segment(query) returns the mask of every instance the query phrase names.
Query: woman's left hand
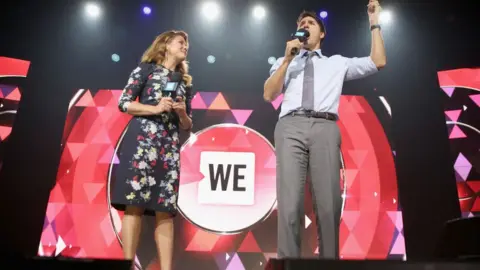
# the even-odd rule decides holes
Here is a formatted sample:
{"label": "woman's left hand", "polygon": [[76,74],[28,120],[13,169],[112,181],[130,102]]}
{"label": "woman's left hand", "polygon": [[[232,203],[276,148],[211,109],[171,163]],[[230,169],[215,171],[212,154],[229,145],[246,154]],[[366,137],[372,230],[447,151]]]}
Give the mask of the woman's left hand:
{"label": "woman's left hand", "polygon": [[174,102],[172,107],[176,113],[180,116],[182,116],[186,115],[186,105],[182,97],[176,97],[176,101]]}

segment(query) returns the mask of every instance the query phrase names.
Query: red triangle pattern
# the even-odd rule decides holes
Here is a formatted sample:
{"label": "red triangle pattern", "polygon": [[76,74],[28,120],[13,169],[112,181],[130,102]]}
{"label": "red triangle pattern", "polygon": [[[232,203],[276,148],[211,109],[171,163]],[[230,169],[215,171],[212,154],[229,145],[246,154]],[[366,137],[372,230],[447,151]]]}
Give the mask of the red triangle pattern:
{"label": "red triangle pattern", "polygon": [[75,106],[82,107],[95,107],[92,96],[90,90],[87,90],[82,96],[79,101],[75,104]]}
{"label": "red triangle pattern", "polygon": [[83,186],[83,188],[88,199],[90,204],[92,203],[95,198],[99,193],[105,185],[104,183],[84,183]]}
{"label": "red triangle pattern", "polygon": [[195,235],[187,246],[185,250],[188,251],[205,251],[210,252],[215,245],[218,240],[219,240],[220,236],[215,234],[211,233],[201,230],[197,230],[196,234]]}
{"label": "red triangle pattern", "polygon": [[113,95],[111,91],[107,90],[101,90],[97,92],[93,98],[93,102],[94,106],[99,107],[104,107],[108,105],[113,98]]}
{"label": "red triangle pattern", "polygon": [[344,211],[342,217],[342,221],[344,222],[346,226],[349,231],[353,231],[360,215],[360,211]]}
{"label": "red triangle pattern", "polygon": [[1,140],[5,140],[10,134],[11,133],[12,127],[4,126],[0,126],[0,138]]}
{"label": "red triangle pattern", "polygon": [[359,256],[362,256],[364,253],[355,236],[352,232],[348,237],[343,246],[341,252],[344,256],[344,258],[355,258]]}
{"label": "red triangle pattern", "polygon": [[208,109],[211,110],[230,110],[230,108],[224,97],[222,93],[219,93]]}
{"label": "red triangle pattern", "polygon": [[359,101],[358,100],[356,96],[353,96],[350,101],[351,107],[356,113],[365,113],[365,111],[363,107]]}
{"label": "red triangle pattern", "polygon": [[92,141],[92,143],[105,144],[110,144],[112,143],[109,135],[106,129],[102,127],[103,128],[100,128],[95,136]]}
{"label": "red triangle pattern", "polygon": [[4,98],[8,100],[20,101],[21,97],[21,94],[18,87],[14,89],[9,95]]}
{"label": "red triangle pattern", "polygon": [[67,143],[67,147],[71,155],[73,161],[77,160],[83,151],[85,149],[86,145],[85,143],[69,143],[71,142]]}
{"label": "red triangle pattern", "polygon": [[349,150],[348,152],[352,158],[357,167],[357,168],[361,168],[363,163],[364,162],[368,152],[367,150],[359,150],[355,149],[357,150]]}
{"label": "red triangle pattern", "polygon": [[237,251],[240,252],[261,252],[261,250],[257,243],[254,236],[253,236],[252,232],[248,232],[246,236],[241,245]]}
{"label": "red triangle pattern", "polygon": [[243,131],[238,131],[240,132],[236,132],[237,134],[230,144],[229,147],[248,148],[250,147],[250,143],[246,135]]}

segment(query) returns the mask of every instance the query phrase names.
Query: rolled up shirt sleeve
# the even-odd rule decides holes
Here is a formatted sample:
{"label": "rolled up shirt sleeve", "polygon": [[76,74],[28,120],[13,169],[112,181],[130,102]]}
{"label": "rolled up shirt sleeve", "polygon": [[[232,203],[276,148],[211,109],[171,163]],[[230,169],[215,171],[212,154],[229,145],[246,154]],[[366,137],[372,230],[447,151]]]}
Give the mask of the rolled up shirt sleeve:
{"label": "rolled up shirt sleeve", "polygon": [[364,57],[358,58],[357,57],[351,58],[346,58],[346,67],[347,69],[345,79],[347,81],[351,80],[360,79],[374,74],[379,71],[378,70],[378,69],[373,61],[369,55],[368,57]]}

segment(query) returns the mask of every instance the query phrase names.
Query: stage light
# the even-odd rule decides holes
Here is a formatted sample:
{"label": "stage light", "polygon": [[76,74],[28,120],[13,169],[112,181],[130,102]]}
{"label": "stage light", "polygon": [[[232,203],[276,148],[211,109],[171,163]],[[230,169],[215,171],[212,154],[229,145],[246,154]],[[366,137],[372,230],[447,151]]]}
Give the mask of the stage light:
{"label": "stage light", "polygon": [[118,62],[120,61],[120,56],[117,54],[112,54],[111,58],[113,60],[111,61]]}
{"label": "stage light", "polygon": [[259,19],[263,19],[265,17],[266,13],[266,11],[264,7],[260,6],[255,6],[253,10],[253,14],[254,18]]}
{"label": "stage light", "polygon": [[85,6],[85,11],[87,15],[93,18],[100,16],[101,12],[101,10],[99,6],[93,3],[87,3]]}
{"label": "stage light", "polygon": [[211,55],[210,54],[207,58],[208,63],[212,64],[215,63],[216,59],[215,56]]}
{"label": "stage light", "polygon": [[207,19],[209,20],[213,20],[219,17],[220,13],[220,8],[218,4],[214,2],[208,2],[204,3],[202,8],[202,12]]}
{"label": "stage light", "polygon": [[322,19],[325,19],[328,15],[327,11],[321,11],[320,14],[319,14]]}
{"label": "stage light", "polygon": [[272,65],[276,62],[276,58],[272,56],[268,58],[268,62],[271,66]]}
{"label": "stage light", "polygon": [[149,15],[151,12],[151,8],[146,6],[146,7],[143,8],[143,13],[147,15]]}
{"label": "stage light", "polygon": [[379,19],[381,24],[387,24],[391,22],[392,18],[392,14],[391,12],[387,10],[382,10],[384,11],[381,11]]}

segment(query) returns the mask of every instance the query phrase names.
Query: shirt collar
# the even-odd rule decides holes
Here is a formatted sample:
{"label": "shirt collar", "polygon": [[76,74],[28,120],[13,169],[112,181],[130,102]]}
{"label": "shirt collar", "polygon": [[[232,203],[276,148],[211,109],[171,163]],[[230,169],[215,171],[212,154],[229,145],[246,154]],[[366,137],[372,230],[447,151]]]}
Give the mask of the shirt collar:
{"label": "shirt collar", "polygon": [[[301,49],[299,54],[301,57],[302,58],[307,56],[308,55],[307,52],[311,52],[305,49]],[[317,50],[312,51],[317,54],[317,57],[318,55],[321,59],[323,56],[321,52],[321,49],[317,49]]]}

